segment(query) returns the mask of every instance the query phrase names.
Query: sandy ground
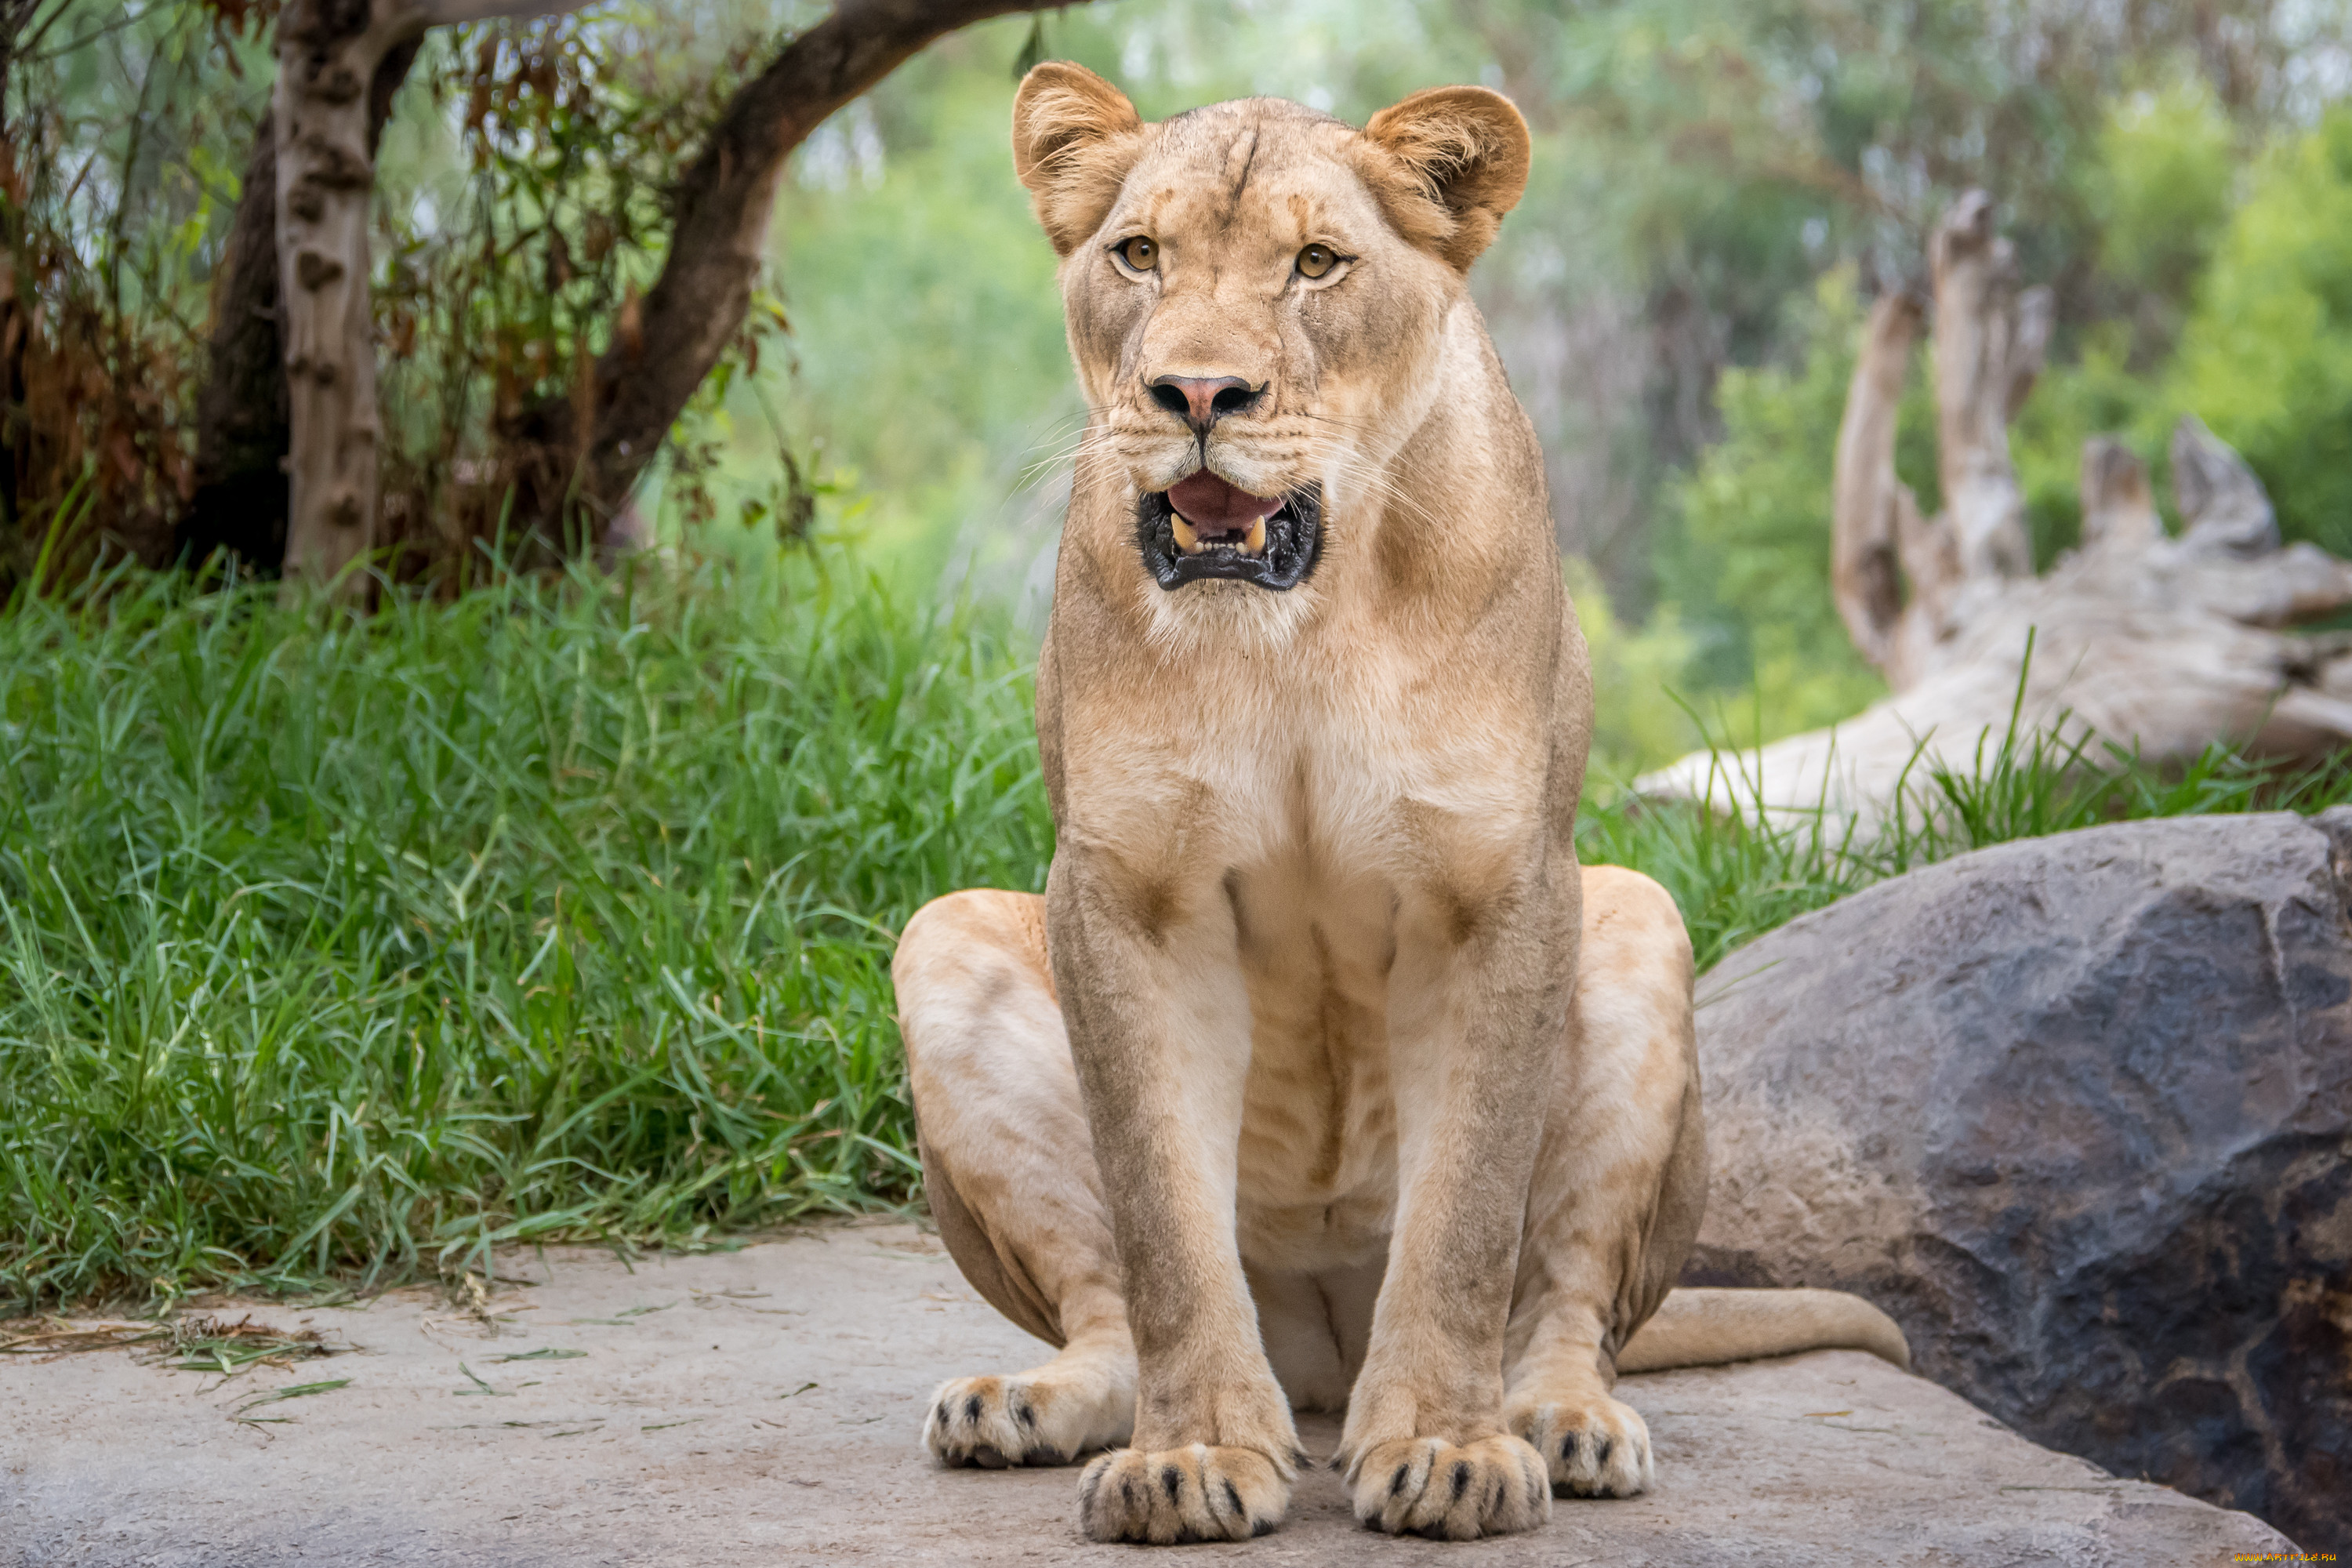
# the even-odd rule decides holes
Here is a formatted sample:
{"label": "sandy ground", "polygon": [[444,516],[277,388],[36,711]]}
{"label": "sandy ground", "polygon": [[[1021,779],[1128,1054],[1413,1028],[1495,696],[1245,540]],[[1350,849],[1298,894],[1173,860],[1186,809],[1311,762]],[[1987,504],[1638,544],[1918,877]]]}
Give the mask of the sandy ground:
{"label": "sandy ground", "polygon": [[[425,1564],[979,1563],[1146,1561],[1136,1548],[1088,1547],[1074,1531],[1075,1470],[941,1472],[918,1442],[926,1394],[945,1376],[1033,1365],[1041,1348],[977,1300],[933,1237],[896,1224],[825,1229],[716,1255],[619,1261],[585,1250],[510,1257],[500,1271],[540,1283],[499,1288],[485,1321],[422,1289],[352,1309],[250,1308],[257,1321],[320,1329],[343,1353],[221,1378],[170,1369],[131,1350],[0,1358],[0,1564],[249,1568],[295,1563]],[[1336,1478],[1319,1470],[1304,1480],[1284,1529],[1249,1545],[1181,1548],[1181,1563],[1516,1564],[2221,1563],[2239,1553],[2292,1550],[2263,1524],[2035,1447],[1947,1392],[1857,1352],[1825,1352],[1771,1363],[1629,1378],[1622,1387],[1655,1436],[1659,1485],[1637,1500],[1559,1502],[1551,1524],[1532,1535],[1464,1545],[1379,1538],[1352,1525]],[[340,1377],[342,1388],[256,1405],[270,1390]],[[1329,1453],[1337,1425],[1313,1418],[1301,1426],[1309,1449]]]}

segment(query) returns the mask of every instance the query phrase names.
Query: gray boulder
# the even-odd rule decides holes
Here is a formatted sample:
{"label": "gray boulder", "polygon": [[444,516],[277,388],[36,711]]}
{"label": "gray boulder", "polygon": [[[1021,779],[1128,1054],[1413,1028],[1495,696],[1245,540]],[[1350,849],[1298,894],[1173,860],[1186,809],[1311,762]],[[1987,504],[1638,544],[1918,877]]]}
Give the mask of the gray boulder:
{"label": "gray boulder", "polygon": [[2315,1550],[2352,1540],[2352,806],[2307,819],[2286,814],[2129,823],[2000,846],[1885,882],[1790,924],[1727,957],[1699,983],[1698,1032],[1714,1177],[1706,1221],[1685,1283],[1842,1287],[1873,1299],[1906,1328],[1919,1369],[2040,1442],[2263,1518]]}

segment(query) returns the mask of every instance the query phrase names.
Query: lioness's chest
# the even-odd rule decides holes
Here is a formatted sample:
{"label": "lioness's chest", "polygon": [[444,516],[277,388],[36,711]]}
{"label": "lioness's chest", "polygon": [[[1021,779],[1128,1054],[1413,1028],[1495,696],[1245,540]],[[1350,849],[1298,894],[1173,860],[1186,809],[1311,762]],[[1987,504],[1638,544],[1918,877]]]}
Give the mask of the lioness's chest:
{"label": "lioness's chest", "polygon": [[1396,1116],[1391,1088],[1386,1016],[1394,945],[1393,895],[1375,878],[1339,879],[1318,871],[1304,852],[1273,858],[1226,879],[1234,915],[1236,958],[1247,984],[1252,1020],[1252,1050],[1238,1153],[1239,1229],[1244,1257],[1296,1268],[1339,1267],[1377,1256],[1391,1227],[1396,1185]]}
{"label": "lioness's chest", "polygon": [[1399,973],[1432,972],[1425,959],[1435,911],[1475,910],[1544,850],[1548,707],[1437,701],[1417,682],[1335,657],[1297,659],[1298,675],[1213,692],[1215,683],[1140,684],[1111,705],[1096,687],[1066,733],[1069,773],[1062,829],[1088,840],[1134,905],[1190,924],[1223,957],[1226,932],[1250,1002],[1251,1044],[1237,1169],[1239,1237],[1245,1258],[1291,1268],[1338,1268],[1378,1258],[1391,1227],[1397,1184],[1398,1121],[1391,1073],[1390,1023]]}

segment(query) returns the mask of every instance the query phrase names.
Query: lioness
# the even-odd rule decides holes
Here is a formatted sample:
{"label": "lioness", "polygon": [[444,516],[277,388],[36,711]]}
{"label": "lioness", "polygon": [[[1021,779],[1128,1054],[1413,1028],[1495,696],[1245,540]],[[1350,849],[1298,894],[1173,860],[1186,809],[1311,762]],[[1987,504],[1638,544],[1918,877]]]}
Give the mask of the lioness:
{"label": "lioness", "polygon": [[928,1193],[945,1243],[977,1291],[1061,1353],[1024,1373],[953,1380],[933,1400],[924,1440],[948,1463],[1066,1463],[1111,1443],[1081,1478],[1080,1524],[1096,1540],[1246,1539],[1280,1521],[1300,1465],[1293,1407],[1347,1411],[1339,1460],[1365,1523],[1463,1539],[1539,1524],[1554,1494],[1630,1495],[1652,1479],[1645,1424],[1611,1392],[1618,1370],[1851,1342],[1902,1356],[1894,1325],[1852,1297],[1726,1292],[1633,1335],[1665,1300],[1697,1228],[1706,1180],[1692,1026],[1692,951],[1673,900],[1638,874],[1579,865],[1572,836],[1591,719],[1587,657],[1557,557],[1538,451],[1464,279],[1524,186],[1530,140],[1508,100],[1475,87],[1417,92],[1358,130],[1286,100],[1231,101],[1148,126],[1112,85],[1054,62],[1028,73],[1013,113],[1015,166],[1057,251],[1070,343],[1089,406],[1038,677],[1039,740],[1058,834],[1046,896],[971,890],[931,902],[907,926],[894,965]]}

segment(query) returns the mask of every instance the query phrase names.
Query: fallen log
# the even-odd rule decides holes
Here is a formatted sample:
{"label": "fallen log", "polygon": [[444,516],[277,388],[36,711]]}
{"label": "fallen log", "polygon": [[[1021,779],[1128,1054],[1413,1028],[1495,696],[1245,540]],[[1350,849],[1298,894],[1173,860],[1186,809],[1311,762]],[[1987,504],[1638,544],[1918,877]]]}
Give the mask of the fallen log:
{"label": "fallen log", "polygon": [[1902,791],[1927,795],[1938,770],[1967,776],[2016,729],[2097,761],[2113,746],[2160,765],[2189,762],[2220,741],[2263,756],[2315,760],[2352,743],[2352,634],[2297,635],[2292,627],[2352,605],[2352,566],[2305,542],[2284,547],[2259,478],[2192,415],[2180,420],[2169,447],[2182,531],[2166,534],[2142,463],[2121,441],[2094,437],[2083,453],[2083,540],[2044,575],[2033,576],[2006,429],[2038,374],[2050,327],[2047,293],[2014,290],[2008,246],[1992,236],[1990,201],[1972,192],[1948,212],[1931,243],[1940,468],[1947,510],[1929,520],[1895,473],[1895,409],[1923,308],[1907,294],[1882,297],[1870,313],[1839,437],[1832,489],[1832,595],[1857,648],[1887,676],[1893,695],[1848,721],[1751,749],[1696,752],[1635,782],[1638,795],[1706,801],[1717,807],[1876,821]]}

